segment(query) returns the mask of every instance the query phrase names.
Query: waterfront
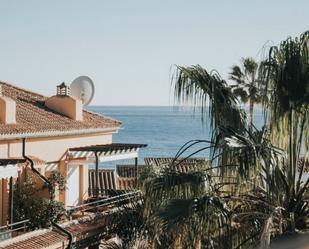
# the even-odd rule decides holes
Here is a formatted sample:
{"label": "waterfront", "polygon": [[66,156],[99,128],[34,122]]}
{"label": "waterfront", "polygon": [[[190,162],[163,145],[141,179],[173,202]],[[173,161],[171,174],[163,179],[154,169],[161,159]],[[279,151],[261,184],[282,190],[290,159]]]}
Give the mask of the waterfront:
{"label": "waterfront", "polygon": [[[210,139],[209,126],[209,119],[205,118],[205,122],[202,123],[200,113],[188,107],[156,106],[90,106],[90,111],[96,112],[106,116],[114,118],[122,121],[122,129],[120,129],[119,133],[113,136],[113,142],[142,143],[148,144],[147,148],[140,151],[140,162],[142,162],[144,157],[173,157],[182,145],[192,139]],[[262,123],[262,110],[256,107],[255,116],[257,127],[260,127]],[[197,156],[208,156],[208,151],[195,155]],[[193,152],[197,147],[188,150],[187,155]]]}

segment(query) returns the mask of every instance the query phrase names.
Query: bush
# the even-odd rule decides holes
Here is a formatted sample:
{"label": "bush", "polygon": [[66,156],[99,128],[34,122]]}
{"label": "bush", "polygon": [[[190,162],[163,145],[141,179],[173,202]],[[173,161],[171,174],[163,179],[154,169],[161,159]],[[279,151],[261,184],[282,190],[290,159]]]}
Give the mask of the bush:
{"label": "bush", "polygon": [[14,203],[14,222],[21,221],[26,219],[30,219],[29,229],[33,229],[44,228],[50,227],[52,222],[56,222],[60,220],[61,216],[65,213],[65,210],[62,203],[57,201],[44,198],[37,197],[36,194],[39,190],[35,189],[35,182],[32,177],[28,177],[26,183],[25,181],[21,187],[19,184],[15,184]]}

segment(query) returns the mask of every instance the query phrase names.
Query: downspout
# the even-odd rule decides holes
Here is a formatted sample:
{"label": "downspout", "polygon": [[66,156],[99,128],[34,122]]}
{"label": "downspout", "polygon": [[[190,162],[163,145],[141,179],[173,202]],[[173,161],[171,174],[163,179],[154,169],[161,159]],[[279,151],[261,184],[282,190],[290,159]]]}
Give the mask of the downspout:
{"label": "downspout", "polygon": [[27,156],[26,157],[25,150],[25,146],[26,142],[25,140],[27,139],[23,138],[22,149],[22,154],[23,158],[30,162],[30,165],[31,169],[41,180],[47,184],[49,188],[52,187],[51,184],[46,177],[41,174],[37,169],[35,169],[33,160]]}
{"label": "downspout", "polygon": [[135,175],[135,186],[137,189],[138,181],[138,159],[137,156],[134,160]]}
{"label": "downspout", "polygon": [[[27,139],[23,138],[22,143],[22,154],[23,158],[29,161],[30,163],[31,170],[44,182],[49,186],[47,187],[52,187],[52,185],[45,176],[40,173],[37,169],[35,169],[33,160],[27,156],[26,155],[25,150],[26,140]],[[72,247],[72,243],[73,237],[71,233],[60,226],[56,223],[52,221],[52,226],[53,226],[60,230],[68,236],[69,242],[67,248],[67,249],[71,249]],[[53,201],[53,197],[54,196],[50,195],[50,200]]]}
{"label": "downspout", "polygon": [[13,181],[13,177],[10,177],[9,184],[9,220],[10,224],[13,224],[14,222],[13,214],[14,204],[14,192]]}
{"label": "downspout", "polygon": [[95,153],[95,180],[96,178],[95,185],[95,199],[98,200],[99,198],[99,158],[97,150]]}

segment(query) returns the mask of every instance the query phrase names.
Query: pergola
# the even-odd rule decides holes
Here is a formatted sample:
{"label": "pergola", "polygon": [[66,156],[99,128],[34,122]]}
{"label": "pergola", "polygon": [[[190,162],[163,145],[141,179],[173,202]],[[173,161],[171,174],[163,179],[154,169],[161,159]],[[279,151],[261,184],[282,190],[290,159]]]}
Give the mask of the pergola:
{"label": "pergola", "polygon": [[82,160],[86,159],[91,162],[95,162],[95,176],[96,180],[95,187],[95,197],[98,198],[99,196],[99,190],[98,186],[99,178],[99,163],[104,162],[120,160],[127,159],[135,159],[136,176],[137,178],[138,156],[139,148],[143,148],[147,146],[146,144],[139,144],[117,143],[113,143],[111,144],[96,145],[90,146],[80,147],[74,148],[70,148],[68,153],[68,157],[74,162],[74,161],[78,163],[78,160]]}

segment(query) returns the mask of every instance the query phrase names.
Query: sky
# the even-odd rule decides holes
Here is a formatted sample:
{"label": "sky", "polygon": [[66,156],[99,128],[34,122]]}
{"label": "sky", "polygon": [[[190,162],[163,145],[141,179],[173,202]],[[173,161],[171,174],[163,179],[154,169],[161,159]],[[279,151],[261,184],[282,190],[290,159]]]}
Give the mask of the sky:
{"label": "sky", "polygon": [[94,81],[96,92],[91,105],[170,105],[174,103],[171,85],[171,77],[175,71],[175,65],[191,65],[200,64],[208,70],[215,69],[226,79],[232,64],[238,64],[242,57],[250,56],[260,60],[263,45],[275,45],[289,36],[297,36],[309,28],[309,0],[250,0],[210,0],[193,1],[171,0],[108,0],[30,0],[24,1],[0,0],[0,80],[8,82],[20,87],[33,90],[47,96],[55,94],[57,85],[63,82],[69,84],[79,75],[87,75]]}

